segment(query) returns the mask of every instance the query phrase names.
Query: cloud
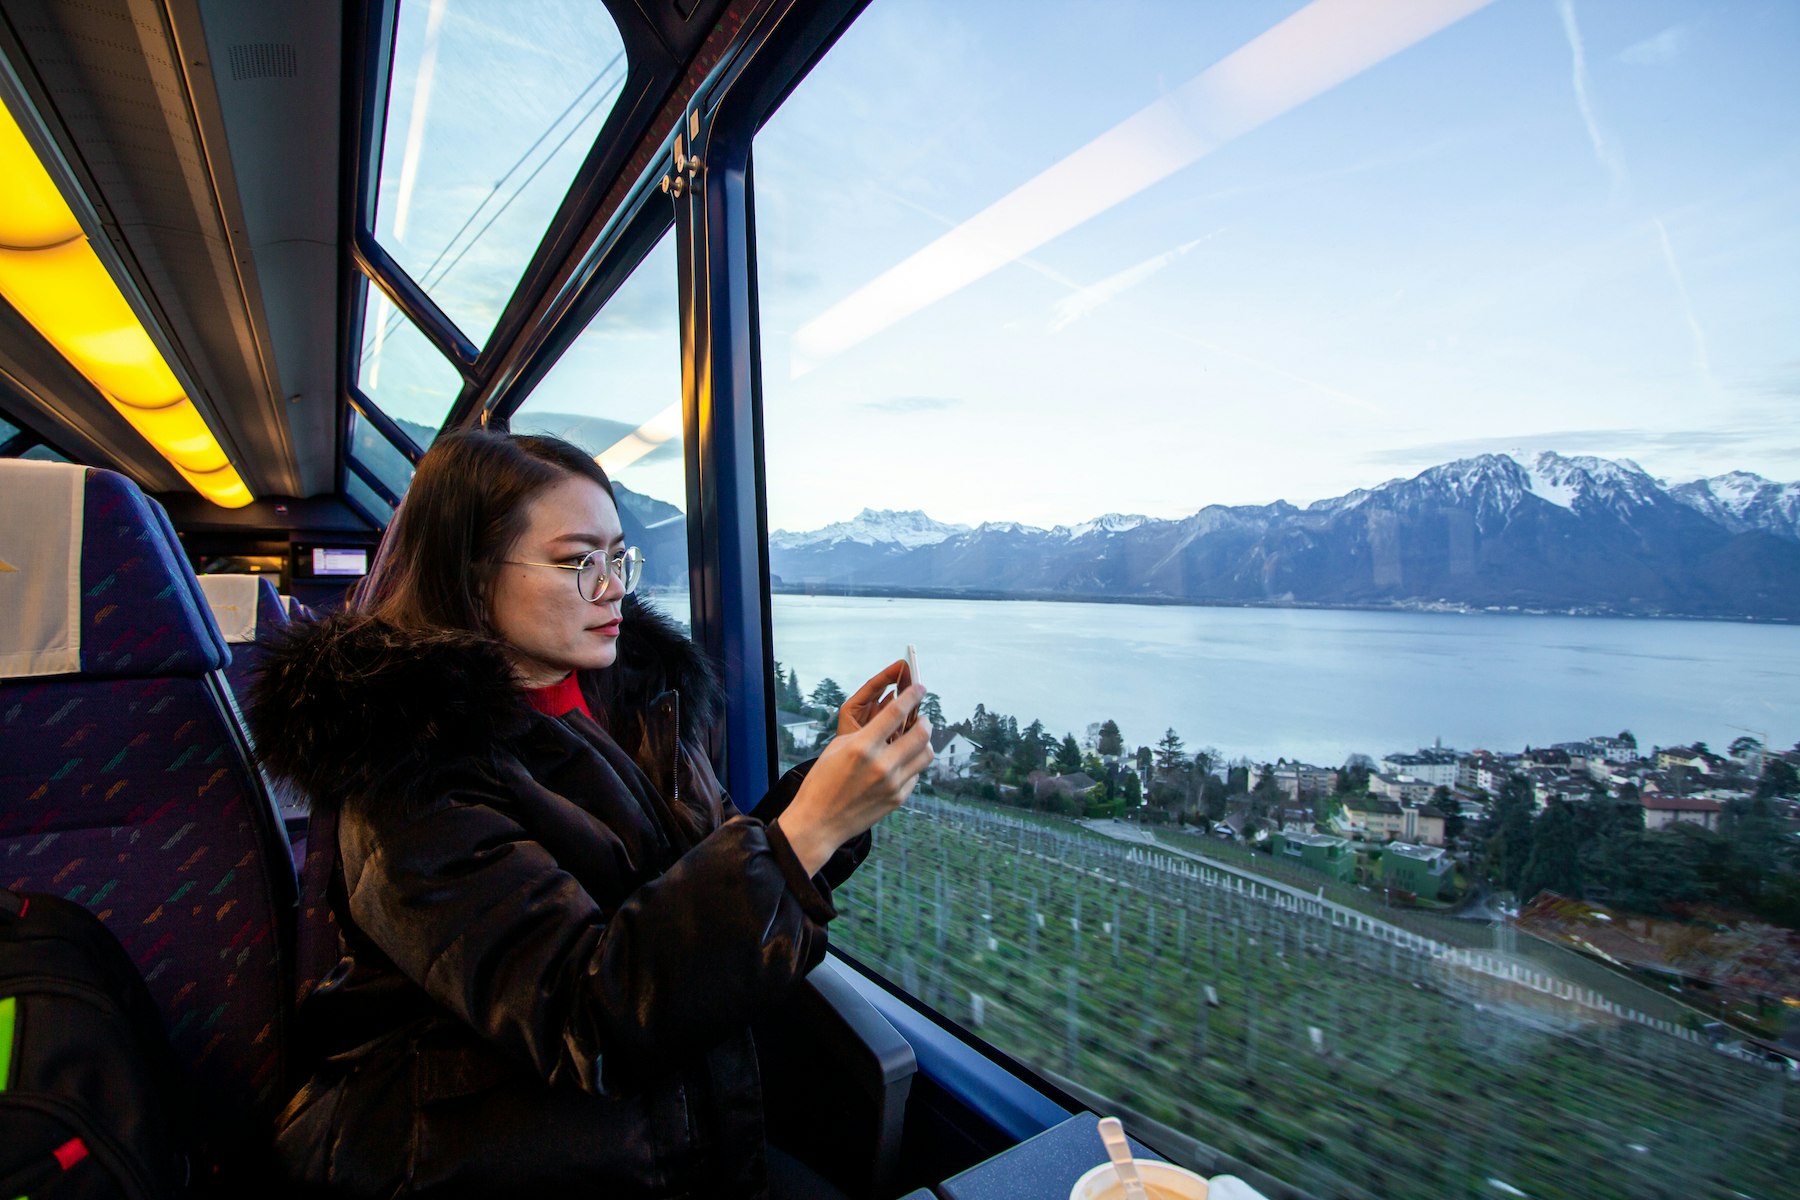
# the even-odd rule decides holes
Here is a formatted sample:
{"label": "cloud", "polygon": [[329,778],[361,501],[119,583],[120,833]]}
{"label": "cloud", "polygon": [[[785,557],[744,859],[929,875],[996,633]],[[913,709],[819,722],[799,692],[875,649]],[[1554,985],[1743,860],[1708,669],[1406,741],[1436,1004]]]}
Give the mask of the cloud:
{"label": "cloud", "polygon": [[960,406],[963,402],[960,398],[928,395],[899,395],[863,402],[857,406],[865,410],[900,414],[944,410]]}
{"label": "cloud", "polygon": [[1686,26],[1674,25],[1649,38],[1629,46],[1618,55],[1619,60],[1630,64],[1653,66],[1666,64],[1676,59],[1683,51],[1687,36]]}

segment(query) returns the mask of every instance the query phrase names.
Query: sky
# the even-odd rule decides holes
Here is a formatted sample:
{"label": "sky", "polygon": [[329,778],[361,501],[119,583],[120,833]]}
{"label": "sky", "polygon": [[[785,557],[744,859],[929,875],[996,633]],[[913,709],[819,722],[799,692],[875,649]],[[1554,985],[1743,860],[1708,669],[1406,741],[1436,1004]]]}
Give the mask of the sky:
{"label": "sky", "polygon": [[[1372,7],[1340,0],[1185,3],[875,0],[756,137],[754,154],[770,525],[807,530],[874,508],[921,509],[941,521],[1072,523],[1109,511],[1177,518],[1210,503],[1310,502],[1480,452],[1546,449],[1632,460],[1671,482],[1742,469],[1789,482],[1800,473],[1800,72],[1800,4],[1688,0],[1415,0]],[[680,502],[679,440],[660,440],[679,384],[673,253],[653,253],[527,407],[660,428],[619,470],[629,486]],[[558,97],[575,95],[604,64],[591,53],[565,67]],[[479,5],[450,3],[443,30]],[[434,183],[420,166],[415,194],[429,198]]]}

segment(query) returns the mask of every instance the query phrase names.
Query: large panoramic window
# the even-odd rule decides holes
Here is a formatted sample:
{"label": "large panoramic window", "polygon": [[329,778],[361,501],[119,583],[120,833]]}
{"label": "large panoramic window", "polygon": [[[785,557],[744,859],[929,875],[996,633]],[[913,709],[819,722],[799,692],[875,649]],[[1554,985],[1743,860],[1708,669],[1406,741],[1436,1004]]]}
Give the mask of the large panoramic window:
{"label": "large panoramic window", "polygon": [[459,371],[414,324],[371,284],[363,280],[366,296],[359,345],[356,386],[404,431],[421,450],[430,446],[464,383]]}
{"label": "large panoramic window", "polygon": [[811,754],[837,699],[914,643],[939,730],[930,786],[877,832],[877,852],[840,894],[833,944],[1176,1155],[1218,1148],[1318,1196],[1612,1196],[1777,1193],[1792,1186],[1779,1125],[1800,1009],[1797,741],[1800,737],[1800,386],[1790,333],[1800,325],[1798,10],[1788,6],[1431,0],[1406,6],[1276,3],[1015,6],[875,0],[756,137],[755,215],[774,638],[784,762]]}
{"label": "large panoramic window", "polygon": [[594,454],[613,484],[627,539],[642,549],[647,559],[638,594],[685,624],[689,619],[685,468],[681,405],[682,387],[675,242],[665,234],[509,420],[513,433],[547,433],[573,442]]}
{"label": "large panoramic window", "polygon": [[399,6],[381,152],[375,234],[396,260],[433,298],[459,329],[477,345],[486,340],[620,92],[628,69],[623,44],[604,4],[594,0],[406,0]]}

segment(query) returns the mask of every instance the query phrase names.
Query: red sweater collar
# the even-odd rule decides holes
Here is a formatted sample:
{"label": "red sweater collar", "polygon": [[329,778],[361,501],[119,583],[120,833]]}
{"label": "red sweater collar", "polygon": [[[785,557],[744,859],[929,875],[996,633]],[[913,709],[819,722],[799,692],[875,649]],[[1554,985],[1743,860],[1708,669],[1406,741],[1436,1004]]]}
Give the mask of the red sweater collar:
{"label": "red sweater collar", "polygon": [[578,710],[593,720],[592,714],[581,691],[577,676],[572,672],[556,683],[541,687],[524,689],[524,695],[533,708],[550,716],[558,718]]}

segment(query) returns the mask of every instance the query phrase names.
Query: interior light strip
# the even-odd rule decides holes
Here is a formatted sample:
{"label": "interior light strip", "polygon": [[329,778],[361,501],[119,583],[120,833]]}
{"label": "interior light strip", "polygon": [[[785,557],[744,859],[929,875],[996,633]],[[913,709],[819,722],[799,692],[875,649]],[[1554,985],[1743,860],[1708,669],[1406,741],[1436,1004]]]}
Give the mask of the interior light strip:
{"label": "interior light strip", "polygon": [[0,103],[0,293],[44,336],[203,497],[224,508],[249,505],[252,495],[89,242],[75,216],[9,109]]}

